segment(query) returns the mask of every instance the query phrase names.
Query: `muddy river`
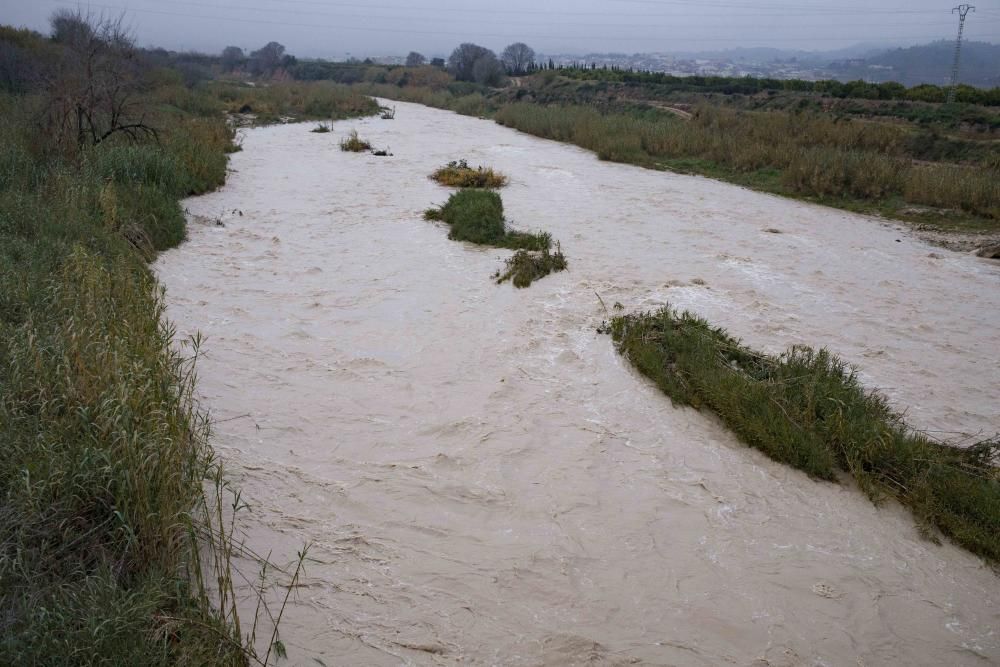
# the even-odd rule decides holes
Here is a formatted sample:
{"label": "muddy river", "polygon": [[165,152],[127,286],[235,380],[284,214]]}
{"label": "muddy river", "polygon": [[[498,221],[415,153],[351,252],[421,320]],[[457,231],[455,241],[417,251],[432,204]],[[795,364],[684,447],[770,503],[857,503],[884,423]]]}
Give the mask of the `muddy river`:
{"label": "muddy river", "polygon": [[[187,244],[162,256],[155,267],[168,292],[169,314],[181,334],[204,333],[198,383],[204,405],[218,422],[213,442],[252,509],[243,520],[252,547],[286,563],[305,542],[313,543],[305,577],[281,627],[293,664],[360,665],[721,665],[979,665],[1000,660],[1000,578],[967,552],[921,539],[908,512],[892,505],[877,509],[855,487],[817,482],[742,445],[710,416],[673,406],[614,352],[610,339],[594,332],[613,303],[645,310],[668,302],[697,312],[755,346],[774,352],[796,343],[827,346],[860,367],[865,383],[882,388],[917,427],[950,437],[1000,429],[1000,263],[935,248],[875,219],[769,196],[715,181],[600,162],[585,150],[516,133],[491,122],[398,102],[396,119],[336,122],[332,134],[311,134],[309,124],[249,130],[223,190],[184,202],[193,217]],[[449,241],[441,225],[421,220],[421,212],[450,194],[426,177],[435,168],[457,157],[495,166],[512,177],[502,196],[515,227],[548,230],[561,241],[571,267],[522,291],[489,279],[508,252]],[[336,142],[353,127],[394,157],[341,153]]]}

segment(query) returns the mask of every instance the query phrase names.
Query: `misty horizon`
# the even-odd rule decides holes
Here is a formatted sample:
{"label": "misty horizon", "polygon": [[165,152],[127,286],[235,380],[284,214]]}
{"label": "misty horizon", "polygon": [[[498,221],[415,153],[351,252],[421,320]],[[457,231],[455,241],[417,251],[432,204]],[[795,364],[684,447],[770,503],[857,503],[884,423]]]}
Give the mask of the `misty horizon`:
{"label": "misty horizon", "polygon": [[[299,57],[334,59],[399,56],[415,50],[431,57],[448,55],[460,42],[475,42],[499,52],[506,44],[523,40],[541,54],[658,53],[699,53],[754,48],[824,52],[859,46],[892,47],[954,39],[958,24],[949,3],[921,0],[892,2],[872,8],[858,4],[832,6],[813,0],[795,3],[772,0],[709,0],[699,3],[677,0],[620,0],[546,3],[545,10],[523,0],[513,0],[501,6],[481,1],[459,5],[435,0],[421,6],[314,0],[252,0],[246,4],[228,0],[135,0],[127,2],[79,3],[52,0],[12,3],[2,21],[48,34],[48,17],[60,7],[123,17],[141,45],[152,48],[217,53],[230,44],[250,51],[275,40]],[[965,40],[995,42],[1000,34],[1000,1],[979,4],[966,23]]]}

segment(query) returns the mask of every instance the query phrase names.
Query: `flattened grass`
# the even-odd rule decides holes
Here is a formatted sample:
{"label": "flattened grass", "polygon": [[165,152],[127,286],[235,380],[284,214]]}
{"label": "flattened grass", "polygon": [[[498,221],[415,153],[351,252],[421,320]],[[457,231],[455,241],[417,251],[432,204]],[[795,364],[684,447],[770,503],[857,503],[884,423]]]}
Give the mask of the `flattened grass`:
{"label": "flattened grass", "polygon": [[880,393],[863,389],[853,369],[825,350],[796,347],[779,356],[760,354],[746,347],[724,331],[687,312],[679,313],[667,307],[659,311],[615,316],[608,327],[619,351],[676,403],[711,410],[747,444],[818,479],[835,481],[838,471],[849,472],[874,502],[890,497],[909,507],[928,536],[935,527],[960,545],[994,563],[1000,563],[1000,473],[995,463],[1000,447],[998,438],[963,449],[943,445],[911,430]]}
{"label": "flattened grass", "polygon": [[565,257],[557,243],[556,250],[552,253],[547,247],[537,254],[526,250],[519,250],[506,261],[505,270],[497,274],[496,278],[498,285],[511,279],[514,286],[518,288],[526,288],[533,282],[554,272],[558,272],[566,269],[568,265]]}
{"label": "flattened grass", "polygon": [[503,187],[508,183],[508,178],[503,174],[491,168],[480,166],[474,168],[469,166],[465,159],[457,161],[453,161],[437,170],[431,175],[432,179],[445,186],[463,188],[472,188],[495,189]]}

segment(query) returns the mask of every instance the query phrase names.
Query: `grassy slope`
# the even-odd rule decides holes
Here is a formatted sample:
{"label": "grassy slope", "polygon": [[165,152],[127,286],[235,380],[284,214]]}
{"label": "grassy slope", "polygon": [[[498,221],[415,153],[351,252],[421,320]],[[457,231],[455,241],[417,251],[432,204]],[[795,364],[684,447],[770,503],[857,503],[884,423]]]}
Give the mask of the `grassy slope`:
{"label": "grassy slope", "polygon": [[[40,102],[30,96],[0,95],[0,248],[0,442],[0,608],[0,652],[10,664],[244,664],[248,656],[229,610],[218,611],[200,580],[199,556],[205,527],[193,514],[203,497],[203,480],[218,469],[207,441],[207,423],[192,405],[193,365],[172,345],[173,333],[163,316],[162,292],[145,264],[155,253],[184,241],[186,223],[178,199],[216,188],[224,182],[232,135],[221,114],[227,96],[164,86],[149,92],[150,119],[160,130],[162,144],[105,143],[70,157],[56,153],[34,124]],[[303,91],[283,97],[281,91],[247,92],[250,100],[264,99],[275,114],[299,113],[324,117],[375,112],[375,104],[352,93]]]}

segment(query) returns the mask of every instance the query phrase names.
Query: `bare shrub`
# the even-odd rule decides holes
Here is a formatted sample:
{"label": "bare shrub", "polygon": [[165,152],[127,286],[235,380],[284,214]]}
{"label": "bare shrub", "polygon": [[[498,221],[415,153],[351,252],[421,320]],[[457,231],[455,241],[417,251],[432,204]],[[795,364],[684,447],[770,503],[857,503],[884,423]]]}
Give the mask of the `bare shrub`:
{"label": "bare shrub", "polygon": [[132,37],[124,26],[121,18],[95,17],[77,10],[64,10],[54,12],[51,21],[54,38],[65,46],[65,51],[54,70],[47,74],[45,110],[42,121],[45,128],[57,145],[64,149],[79,148],[87,144],[96,145],[115,135],[123,135],[132,140],[157,137],[156,129],[145,123],[144,109],[139,96],[142,80],[142,66]]}

